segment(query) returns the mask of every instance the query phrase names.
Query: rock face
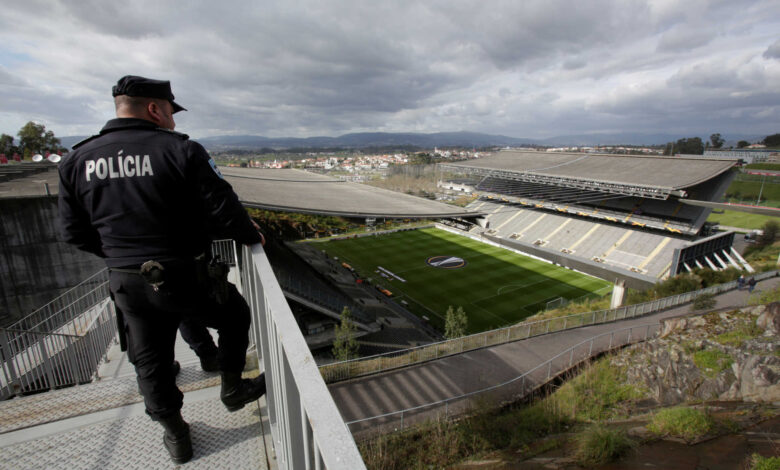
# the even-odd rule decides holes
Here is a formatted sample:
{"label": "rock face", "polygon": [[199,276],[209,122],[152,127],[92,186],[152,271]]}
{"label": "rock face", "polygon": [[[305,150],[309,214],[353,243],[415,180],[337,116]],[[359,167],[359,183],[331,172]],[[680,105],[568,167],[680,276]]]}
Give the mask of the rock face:
{"label": "rock face", "polygon": [[658,338],[622,351],[612,359],[614,364],[625,368],[629,382],[649,390],[661,404],[669,406],[691,400],[739,400],[763,402],[780,402],[780,336],[780,302],[766,306],[750,307],[726,313],[709,313],[692,317],[665,320]]}
{"label": "rock face", "polygon": [[777,335],[780,331],[780,303],[774,302],[767,306],[765,311],[758,316],[757,321],[757,326],[775,335]]}

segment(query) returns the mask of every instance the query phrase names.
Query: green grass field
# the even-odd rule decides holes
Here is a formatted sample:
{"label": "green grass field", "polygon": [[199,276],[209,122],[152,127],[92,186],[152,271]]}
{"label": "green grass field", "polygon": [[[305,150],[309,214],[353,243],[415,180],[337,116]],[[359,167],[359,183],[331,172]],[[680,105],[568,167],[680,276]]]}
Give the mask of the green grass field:
{"label": "green grass field", "polygon": [[726,210],[721,214],[712,213],[707,220],[710,222],[717,223],[726,226],[746,229],[745,231],[753,229],[761,229],[767,222],[772,220],[777,221],[776,217],[748,213],[735,211]]}
{"label": "green grass field", "polygon": [[[426,315],[434,326],[443,330],[445,312],[450,305],[456,308],[461,305],[469,317],[468,333],[479,332],[517,322],[545,308],[548,301],[560,298],[573,299],[588,295],[607,295],[613,286],[608,282],[486,244],[441,230],[431,228],[346,240],[330,241],[320,246],[331,256],[336,256],[350,264],[362,277],[371,278],[373,284],[383,286],[392,292],[396,301],[406,300],[409,309],[419,316]],[[465,266],[451,269],[430,266],[426,261],[433,256],[453,256],[465,259]],[[386,269],[405,281],[381,277],[379,267]]]}

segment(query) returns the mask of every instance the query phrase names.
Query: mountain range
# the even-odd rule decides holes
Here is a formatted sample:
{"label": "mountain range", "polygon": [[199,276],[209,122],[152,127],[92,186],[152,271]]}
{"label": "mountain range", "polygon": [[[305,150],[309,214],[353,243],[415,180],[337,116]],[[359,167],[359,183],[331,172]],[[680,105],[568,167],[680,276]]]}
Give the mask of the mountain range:
{"label": "mountain range", "polygon": [[[197,138],[208,150],[249,150],[265,148],[284,150],[307,148],[333,148],[353,149],[378,147],[416,147],[428,149],[435,147],[461,147],[526,146],[530,145],[551,146],[639,145],[660,145],[690,136],[674,134],[608,133],[594,134],[564,135],[540,139],[518,138],[500,135],[461,131],[457,132],[423,133],[352,133],[334,137],[321,136],[304,138],[280,137],[276,138],[252,135],[228,135]],[[765,136],[751,135],[724,135],[726,146],[734,145],[740,140],[755,142],[760,140]],[[67,136],[60,138],[62,145],[69,148],[86,137],[82,136]],[[708,141],[708,136],[700,136],[704,142]]]}

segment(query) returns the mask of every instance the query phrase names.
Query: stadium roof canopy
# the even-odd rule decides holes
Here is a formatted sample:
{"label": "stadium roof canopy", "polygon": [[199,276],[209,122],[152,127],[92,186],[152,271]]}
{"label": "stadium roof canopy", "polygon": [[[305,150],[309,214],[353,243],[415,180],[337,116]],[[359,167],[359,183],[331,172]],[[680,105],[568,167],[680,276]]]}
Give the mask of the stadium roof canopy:
{"label": "stadium roof canopy", "polygon": [[597,191],[660,199],[667,199],[670,195],[685,197],[684,189],[709,180],[727,171],[735,164],[734,160],[707,158],[659,157],[525,151],[502,151],[489,157],[469,161],[443,164],[444,169],[484,176]]}
{"label": "stadium roof canopy", "polygon": [[220,168],[225,178],[232,185],[244,206],[256,208],[304,213],[353,217],[411,218],[473,217],[482,214],[455,206],[362,184],[346,182],[330,177],[299,170],[283,169]]}

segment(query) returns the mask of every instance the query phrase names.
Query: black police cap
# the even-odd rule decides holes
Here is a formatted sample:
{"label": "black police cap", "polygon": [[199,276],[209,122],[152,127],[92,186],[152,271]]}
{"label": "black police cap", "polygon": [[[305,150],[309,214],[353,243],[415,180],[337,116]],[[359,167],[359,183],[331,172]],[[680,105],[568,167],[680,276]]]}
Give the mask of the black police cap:
{"label": "black police cap", "polygon": [[156,80],[138,76],[128,75],[119,79],[117,83],[112,89],[112,96],[127,95],[127,96],[153,98],[163,99],[169,101],[173,107],[173,113],[187,109],[174,102],[174,98],[169,81]]}

